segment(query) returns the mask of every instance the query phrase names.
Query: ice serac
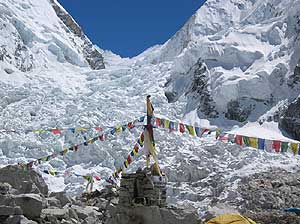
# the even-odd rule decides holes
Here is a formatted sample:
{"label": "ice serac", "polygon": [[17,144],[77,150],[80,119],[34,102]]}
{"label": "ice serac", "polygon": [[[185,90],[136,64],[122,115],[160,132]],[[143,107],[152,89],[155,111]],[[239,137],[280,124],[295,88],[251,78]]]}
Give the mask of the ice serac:
{"label": "ice serac", "polygon": [[[172,63],[170,78],[167,84],[166,95],[171,96],[174,102],[178,99],[174,94],[184,91],[185,95],[190,95],[191,91],[185,85],[191,81],[191,69],[197,65],[199,60],[207,67],[207,75],[203,77],[203,82],[207,82],[210,89],[209,94],[220,117],[241,121],[250,120],[254,121],[280,101],[286,99],[295,99],[300,88],[298,70],[294,72],[297,65],[300,61],[299,47],[300,37],[299,1],[286,0],[282,1],[264,0],[238,0],[230,1],[208,0],[172,38],[160,47],[160,51],[156,52],[155,64],[168,62]],[[202,112],[202,101],[200,97],[195,103],[199,105],[198,115],[204,117],[211,117]],[[197,89],[193,93],[201,95]],[[186,110],[189,112],[189,105]]]}
{"label": "ice serac", "polygon": [[[52,6],[48,0],[27,0],[23,1],[11,0],[5,0],[0,2],[0,28],[1,32],[0,41],[0,61],[2,61],[2,67],[7,74],[11,74],[16,70],[24,72],[28,72],[40,67],[48,68],[54,65],[58,62],[62,63],[66,62],[79,67],[86,67],[90,66],[93,69],[103,69],[104,65],[102,56],[85,35],[70,15],[61,9],[56,1],[52,1]],[[56,15],[56,11],[59,16]]]}

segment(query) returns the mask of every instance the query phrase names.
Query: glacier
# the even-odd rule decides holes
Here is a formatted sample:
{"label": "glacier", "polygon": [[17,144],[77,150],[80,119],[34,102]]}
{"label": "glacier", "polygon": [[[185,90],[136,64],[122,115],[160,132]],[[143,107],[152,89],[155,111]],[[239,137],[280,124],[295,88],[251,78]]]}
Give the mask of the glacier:
{"label": "glacier", "polygon": [[[285,137],[275,121],[267,122],[264,117],[271,116],[283,105],[299,96],[300,84],[293,81],[294,68],[300,61],[300,23],[299,14],[300,2],[291,0],[208,0],[166,44],[154,46],[134,58],[123,58],[111,52],[92,45],[83,33],[75,31],[79,26],[57,1],[39,0],[2,0],[0,4],[0,129],[16,129],[19,133],[0,133],[0,166],[24,162],[50,154],[98,135],[98,131],[92,130],[84,132],[68,132],[58,135],[47,133],[26,133],[25,130],[73,127],[109,127],[131,121],[146,114],[145,99],[150,93],[156,115],[174,120],[208,128],[216,126],[231,132],[287,141],[291,139]],[[236,189],[243,177],[277,168],[293,172],[299,172],[299,157],[286,154],[267,153],[227,143],[217,142],[213,136],[198,138],[156,129],[155,136],[160,164],[169,177],[168,202],[179,206],[197,208],[200,217],[213,207],[215,199],[225,203],[234,199],[242,200]],[[87,174],[96,174],[106,178],[121,164],[131,150],[142,129],[137,128],[116,136],[105,142],[99,142],[64,157],[59,157],[39,166],[37,170],[50,169]],[[43,174],[52,192],[65,190],[73,196],[83,191],[85,187],[84,179],[73,176],[51,176]],[[145,160],[143,155],[130,166],[129,171],[145,165]],[[93,65],[88,54],[98,52]],[[96,187],[100,188],[107,183],[103,180],[98,182]]]}

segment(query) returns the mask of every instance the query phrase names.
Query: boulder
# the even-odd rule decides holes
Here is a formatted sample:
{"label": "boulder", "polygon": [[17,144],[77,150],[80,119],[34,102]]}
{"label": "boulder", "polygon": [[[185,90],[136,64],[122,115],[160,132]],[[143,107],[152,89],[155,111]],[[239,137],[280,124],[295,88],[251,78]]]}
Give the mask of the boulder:
{"label": "boulder", "polygon": [[49,197],[53,197],[60,201],[62,207],[66,205],[67,204],[71,204],[72,202],[71,198],[68,196],[67,196],[65,192],[51,192],[49,196]]}
{"label": "boulder", "polygon": [[11,216],[5,220],[6,221],[2,224],[37,224],[37,222],[30,220],[29,220],[25,217],[22,215],[18,215],[16,216]]}
{"label": "boulder", "polygon": [[14,196],[14,200],[16,204],[16,205],[20,206],[23,211],[23,214],[28,218],[32,219],[39,218],[41,214],[41,212],[43,208],[45,203],[40,195],[32,194],[22,194]]}
{"label": "boulder", "polygon": [[48,195],[48,187],[41,175],[34,171],[25,169],[20,166],[16,165],[10,165],[0,169],[0,182],[6,183],[10,184],[13,188],[19,191],[19,193],[23,194],[30,193],[40,193],[44,195]]}
{"label": "boulder", "polygon": [[72,205],[71,208],[74,209],[74,210],[77,214],[79,218],[79,219],[83,219],[83,220],[87,218],[88,217],[95,217],[95,218],[97,217],[102,218],[103,216],[103,214],[102,213],[97,211],[98,208],[97,207],[87,206],[83,207],[76,205]]}
{"label": "boulder", "polygon": [[67,219],[69,218],[69,210],[67,209],[51,208],[52,209],[47,208],[49,209],[43,209],[41,212],[41,217],[53,216],[57,218],[58,220]]}
{"label": "boulder", "polygon": [[8,183],[0,183],[0,195],[4,195],[10,193],[11,187]]}
{"label": "boulder", "polygon": [[51,207],[62,207],[61,204],[61,203],[57,198],[51,197],[46,199],[47,201],[47,205]]}
{"label": "boulder", "polygon": [[17,215],[22,215],[23,213],[20,207],[4,206],[0,206],[0,216],[4,216]]}

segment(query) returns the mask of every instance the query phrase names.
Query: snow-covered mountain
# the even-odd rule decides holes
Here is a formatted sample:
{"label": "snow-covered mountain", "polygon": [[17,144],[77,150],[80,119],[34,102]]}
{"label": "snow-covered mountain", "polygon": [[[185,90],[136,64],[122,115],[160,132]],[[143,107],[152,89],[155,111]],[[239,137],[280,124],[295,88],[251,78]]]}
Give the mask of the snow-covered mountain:
{"label": "snow-covered mountain", "polygon": [[[111,52],[102,50],[92,44],[69,14],[54,0],[1,0],[0,7],[0,129],[17,129],[17,133],[0,134],[0,165],[29,161],[82,142],[88,138],[97,136],[99,132],[93,129],[85,132],[67,132],[57,136],[49,132],[35,133],[25,133],[29,129],[41,129],[73,127],[109,127],[133,120],[145,114],[145,97],[151,93],[156,115],[204,127],[217,124],[220,128],[231,129],[235,125],[242,126],[243,122],[252,121],[240,129],[236,126],[233,132],[286,140],[275,121],[266,122],[260,126],[258,122],[267,121],[300,94],[299,74],[294,72],[300,57],[300,26],[299,22],[300,0],[208,0],[175,35],[163,45],[158,45],[131,59],[119,57]],[[201,215],[217,202],[225,203],[238,197],[237,186],[243,177],[275,167],[298,171],[299,157],[261,152],[215,141],[214,137],[199,139],[184,135],[155,130],[156,143],[160,162],[169,177],[168,202],[199,208]],[[82,174],[95,173],[106,178],[122,163],[142,130],[134,129],[112,137],[110,141],[97,142],[80,150],[41,164],[38,170],[49,169],[75,171]],[[50,185],[50,190],[59,191],[65,188],[70,194],[84,190],[83,180],[75,176],[55,177],[44,175]],[[131,170],[144,165],[144,158],[132,163]],[[98,188],[106,182],[100,181]]]}

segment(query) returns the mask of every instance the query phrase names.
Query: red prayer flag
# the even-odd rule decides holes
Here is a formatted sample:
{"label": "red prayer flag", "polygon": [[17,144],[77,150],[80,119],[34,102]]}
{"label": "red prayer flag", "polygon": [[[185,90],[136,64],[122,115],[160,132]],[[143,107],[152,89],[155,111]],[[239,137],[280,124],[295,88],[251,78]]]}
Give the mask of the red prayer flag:
{"label": "red prayer flag", "polygon": [[131,122],[128,123],[128,128],[130,129],[134,128],[134,124]]}
{"label": "red prayer flag", "polygon": [[76,145],[73,147],[74,151],[76,151],[80,148],[78,147],[80,146]]}
{"label": "red prayer flag", "polygon": [[180,123],[179,125],[179,129],[181,133],[184,133],[185,132],[185,128],[184,124]]}
{"label": "red prayer flag", "polygon": [[279,153],[280,151],[281,146],[281,142],[276,140],[274,140],[272,146],[272,147],[275,151],[275,152]]}
{"label": "red prayer flag", "polygon": [[99,136],[99,140],[102,141],[104,141],[105,140],[104,135],[105,134],[103,134]]}
{"label": "red prayer flag", "polygon": [[134,148],[136,151],[137,153],[139,149],[139,144],[137,142],[134,147]]}
{"label": "red prayer flag", "polygon": [[239,145],[243,145],[243,136],[239,135],[236,135],[235,142],[235,143]]}
{"label": "red prayer flag", "polygon": [[94,176],[94,178],[98,181],[102,180],[101,179],[101,177],[99,176]]}
{"label": "red prayer flag", "polygon": [[131,164],[132,160],[129,154],[127,158],[128,164]]}
{"label": "red prayer flag", "polygon": [[52,133],[55,134],[61,134],[61,130],[57,129],[52,129]]}
{"label": "red prayer flag", "polygon": [[102,131],[102,128],[100,127],[96,127],[95,130],[98,131]]}
{"label": "red prayer flag", "polygon": [[156,118],[156,125],[160,127],[161,125],[161,119],[160,118]]}

